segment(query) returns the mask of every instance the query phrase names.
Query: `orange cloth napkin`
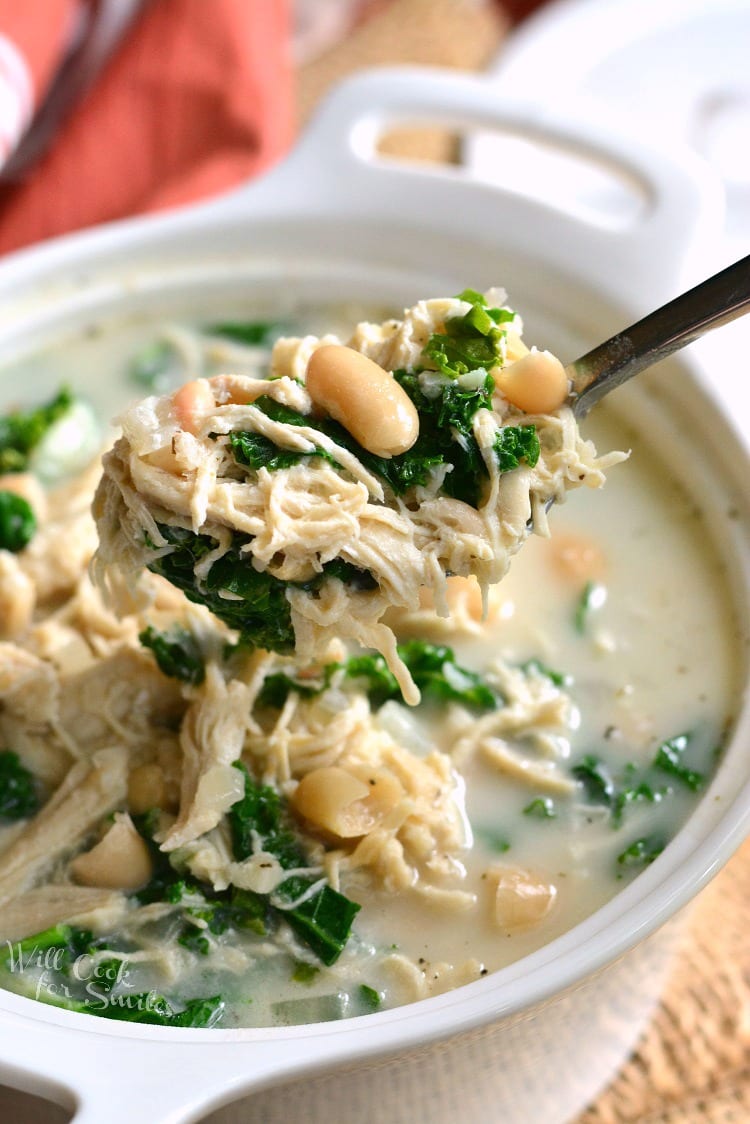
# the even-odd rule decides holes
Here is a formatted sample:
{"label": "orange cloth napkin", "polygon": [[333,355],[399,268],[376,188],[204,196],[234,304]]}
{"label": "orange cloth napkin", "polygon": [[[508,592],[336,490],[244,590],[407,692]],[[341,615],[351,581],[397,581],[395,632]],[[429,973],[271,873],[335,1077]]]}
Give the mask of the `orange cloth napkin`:
{"label": "orange cloth napkin", "polygon": [[[290,22],[287,0],[148,0],[99,77],[63,123],[50,148],[18,184],[0,184],[0,253],[64,232],[133,214],[165,208],[217,193],[260,172],[281,156],[291,143],[294,122]],[[6,132],[3,150],[2,123],[23,118],[23,107],[13,110],[13,83],[31,103],[40,103],[89,0],[0,0],[0,162],[14,142],[12,126]]]}

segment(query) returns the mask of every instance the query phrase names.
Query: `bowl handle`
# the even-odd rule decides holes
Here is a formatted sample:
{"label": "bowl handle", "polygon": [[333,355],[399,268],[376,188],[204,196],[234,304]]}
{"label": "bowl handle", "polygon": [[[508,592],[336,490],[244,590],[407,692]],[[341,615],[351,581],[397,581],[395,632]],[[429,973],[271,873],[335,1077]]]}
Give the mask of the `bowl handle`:
{"label": "bowl handle", "polygon": [[[326,210],[350,217],[381,215],[407,219],[427,213],[432,224],[445,220],[453,233],[478,235],[494,217],[508,232],[509,240],[531,257],[583,275],[610,296],[627,296],[629,305],[641,304],[644,311],[672,293],[676,284],[694,279],[688,269],[693,259],[719,236],[724,211],[722,187],[706,163],[686,146],[670,144],[667,150],[651,147],[633,135],[619,135],[605,122],[586,115],[560,117],[553,108],[499,101],[492,85],[483,78],[430,68],[384,68],[363,73],[339,85],[326,99],[291,155],[267,176],[230,194],[221,202],[242,212],[293,208],[311,218],[324,200]],[[482,183],[459,167],[397,163],[377,156],[377,141],[386,129],[398,124],[430,123],[457,130],[495,129],[536,140],[608,168],[639,191],[645,204],[628,228],[613,230],[499,186]]]}
{"label": "bowl handle", "polygon": [[89,1014],[70,1014],[44,1008],[43,1017],[18,1013],[29,1007],[38,1008],[36,1001],[9,995],[9,1008],[0,1015],[0,1084],[42,1097],[74,1112],[72,1124],[189,1124],[217,1108],[266,1087],[344,1059],[348,1053],[347,1033],[310,1034],[304,1026],[296,1037],[282,1039],[262,1030],[244,1032],[240,1038],[231,1031],[191,1031],[176,1028],[165,1034],[159,1029],[106,1021]]}

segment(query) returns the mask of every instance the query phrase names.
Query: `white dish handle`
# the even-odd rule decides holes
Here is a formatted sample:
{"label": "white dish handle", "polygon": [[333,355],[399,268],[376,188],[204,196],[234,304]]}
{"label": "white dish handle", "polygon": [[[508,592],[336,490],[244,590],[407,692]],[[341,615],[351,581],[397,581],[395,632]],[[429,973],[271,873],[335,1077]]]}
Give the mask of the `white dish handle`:
{"label": "white dish handle", "polygon": [[[109,1022],[90,1015],[61,1016],[61,1012],[46,1008],[43,1017],[3,1012],[0,1083],[40,1096],[75,1112],[70,1124],[189,1124],[212,1110],[259,1089],[341,1058],[347,1052],[346,1033],[313,1035],[304,1026],[297,1037],[283,1040],[258,1030],[245,1032],[242,1038],[229,1032],[173,1030],[166,1036],[156,1028]],[[28,1011],[34,1001],[13,999],[12,1006]]]}
{"label": "white dish handle", "polygon": [[[634,286],[639,290],[635,302],[646,311],[669,296],[683,280],[696,281],[688,269],[720,235],[724,211],[723,189],[708,165],[688,147],[674,144],[658,150],[633,135],[624,136],[590,114],[564,118],[551,109],[499,100],[491,84],[483,78],[429,68],[386,68],[366,72],[343,83],[328,97],[289,158],[267,177],[238,189],[218,203],[249,215],[258,209],[287,211],[290,206],[313,217],[321,204],[346,218],[377,213],[394,220],[420,216],[427,191],[431,222],[439,209],[452,233],[479,235],[487,222],[503,223],[510,245],[541,262],[585,277],[611,297],[626,294],[632,308]],[[611,229],[496,185],[479,182],[460,167],[398,163],[378,156],[377,140],[389,127],[426,123],[456,130],[493,129],[536,140],[608,168],[642,195],[644,206],[626,229]]]}

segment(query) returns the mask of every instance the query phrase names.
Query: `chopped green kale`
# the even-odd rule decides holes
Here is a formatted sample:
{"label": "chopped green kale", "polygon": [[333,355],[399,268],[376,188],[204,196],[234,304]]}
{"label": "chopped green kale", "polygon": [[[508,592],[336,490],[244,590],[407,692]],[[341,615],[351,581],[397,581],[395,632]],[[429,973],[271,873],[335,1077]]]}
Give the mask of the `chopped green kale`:
{"label": "chopped green kale", "polygon": [[[274,908],[323,963],[330,965],[338,959],[350,936],[353,920],[360,907],[332,888],[319,877],[305,874],[293,873],[276,888],[272,896]],[[309,865],[304,849],[289,824],[280,795],[270,786],[256,784],[242,764],[238,764],[245,777],[245,795],[228,811],[235,860],[242,861],[254,854],[256,839],[264,850],[275,857],[284,870],[294,871]]]}
{"label": "chopped green kale", "polygon": [[374,1012],[380,1008],[383,1001],[383,997],[382,993],[366,984],[359,985],[359,996],[363,1006],[370,1012]]}
{"label": "chopped green kale", "polygon": [[606,586],[593,581],[588,581],[582,591],[575,608],[574,617],[574,626],[576,631],[582,635],[586,633],[591,613],[601,608],[606,599]]}
{"label": "chopped green kale", "polygon": [[353,656],[343,665],[346,678],[356,681],[368,696],[372,708],[379,709],[387,700],[404,700],[395,677],[388,667],[384,658],[379,652],[360,656]]}
{"label": "chopped green kale", "polygon": [[[335,459],[325,450],[316,447],[314,454],[280,447],[263,435],[249,431],[235,431],[230,434],[230,442],[235,461],[256,471],[262,467],[272,471],[290,467],[312,456],[318,456],[336,465]],[[326,428],[314,419],[301,414],[265,394],[255,401],[254,406],[274,421],[293,426],[317,428],[326,433]]]}
{"label": "chopped green kale", "polygon": [[71,409],[74,400],[71,391],[64,386],[47,404],[28,411],[18,411],[0,417],[0,474],[27,471],[31,454],[54,423]]}
{"label": "chopped green kale", "polygon": [[[204,587],[199,589],[194,571],[195,565],[218,545],[216,540],[206,535],[200,535],[183,528],[162,525],[158,528],[173,550],[149,563],[148,568],[166,579],[193,601],[204,605],[230,627],[239,630],[249,646],[290,653],[294,648],[294,636],[289,603],[286,598],[286,584],[269,574],[255,571],[249,557],[241,555],[241,548],[250,540],[236,535],[231,549],[211,567]],[[222,597],[225,590],[237,597]]]}
{"label": "chopped green kale", "polygon": [[649,769],[641,777],[637,766],[630,764],[625,766],[622,779],[613,796],[611,804],[613,827],[620,827],[627,807],[637,803],[645,803],[658,804],[671,791],[667,788],[659,788],[654,783]]}
{"label": "chopped green kale", "polygon": [[586,797],[590,803],[607,805],[611,807],[616,797],[616,790],[614,781],[609,771],[602,761],[593,755],[587,753],[571,770],[572,774],[583,786]]}
{"label": "chopped green kale", "polygon": [[291,620],[291,609],[285,593],[289,587],[314,591],[328,578],[337,578],[358,589],[372,589],[375,585],[372,575],[340,559],[335,559],[324,565],[322,573],[307,583],[285,582],[264,571],[255,570],[249,553],[241,551],[253,540],[245,536],[235,535],[230,549],[210,567],[203,587],[199,586],[194,571],[195,565],[218,546],[217,540],[180,527],[159,525],[160,532],[174,550],[148,563],[149,570],[162,576],[194,602],[204,605],[230,627],[241,632],[242,645],[285,653],[294,651],[294,633]]}
{"label": "chopped green kale", "polygon": [[539,819],[552,819],[556,818],[557,814],[553,800],[549,797],[537,797],[523,808],[523,815],[532,816]]}
{"label": "chopped green kale", "polygon": [[50,951],[59,953],[54,959],[55,966],[66,972],[78,957],[92,951],[93,935],[90,931],[76,928],[66,924],[59,924],[39,933],[16,941],[5,941],[0,951],[0,963],[10,963],[13,970],[26,964],[33,964],[37,957]]}
{"label": "chopped green kale", "polygon": [[425,393],[418,374],[396,371],[394,376],[415,405],[420,417],[420,431],[416,442],[408,452],[384,461],[379,467],[369,462],[368,466],[385,478],[395,494],[401,494],[414,484],[426,484],[432,470],[439,465],[450,466],[442,484],[442,492],[476,507],[480,505],[488,472],[473,431],[472,420],[479,409],[490,409],[494,382],[488,374],[479,386],[468,386],[449,380]]}
{"label": "chopped green kale", "polygon": [[499,691],[489,685],[480,674],[465,668],[457,663],[452,649],[443,645],[436,645],[420,640],[413,640],[399,646],[398,650],[420,690],[426,698],[443,702],[454,701],[479,709],[494,710],[501,706],[503,699]]}
{"label": "chopped green kale", "polygon": [[[420,433],[415,443],[407,452],[389,458],[379,457],[362,448],[343,426],[332,420],[304,416],[266,396],[259,398],[254,405],[272,419],[286,424],[317,429],[354,454],[369,471],[383,480],[396,495],[402,495],[411,488],[427,484],[434,469],[442,465],[449,467],[442,485],[443,493],[478,507],[488,475],[485,463],[473,433],[472,420],[478,409],[490,409],[494,382],[488,374],[480,383],[467,386],[451,379],[431,384],[427,394],[417,373],[398,370],[393,374],[415,406],[420,416]],[[233,453],[239,463],[256,470],[262,466],[271,470],[288,467],[311,455],[320,456],[336,465],[335,457],[318,448],[313,455],[284,449],[259,434],[242,432],[229,435]],[[533,465],[540,454],[534,426],[505,427],[498,437],[498,458],[509,470],[513,456]],[[509,437],[501,436],[513,429]]]}
{"label": "chopped green kale", "polygon": [[[289,468],[314,454],[280,447],[264,435],[248,431],[238,431],[230,433],[230,442],[234,456],[237,462],[256,471],[262,468],[272,471]],[[327,457],[323,450],[316,450],[315,455]]]}
{"label": "chopped green kale", "polygon": [[685,766],[682,761],[682,756],[688,747],[690,739],[690,734],[681,734],[662,742],[658,748],[654,761],[654,767],[675,777],[693,791],[699,790],[704,783],[706,777],[702,774]]}
{"label": "chopped green kale", "polygon": [[304,897],[318,880],[307,877],[293,876],[284,881],[277,889],[274,895],[281,914],[300,939],[304,941],[321,961],[329,966],[337,960],[349,939],[354,918],[360,910],[360,906],[326,884],[309,897]]}
{"label": "chopped green kale", "polygon": [[133,896],[142,905],[163,901],[182,906],[181,925],[176,934],[178,943],[196,953],[207,955],[213,946],[212,937],[219,936],[230,928],[253,932],[260,936],[267,935],[273,925],[267,900],[259,895],[234,887],[224,891],[215,891],[212,886],[180,873],[172,865],[168,857],[153,840],[158,824],[158,814],[154,812],[133,817],[133,822],[149,847],[154,872],[151,881]]}
{"label": "chopped green kale", "polygon": [[583,784],[586,797],[590,803],[604,805],[610,809],[612,826],[617,829],[621,826],[627,809],[632,805],[641,803],[658,804],[671,794],[671,788],[658,785],[658,774],[661,768],[661,746],[654,760],[644,768],[631,763],[625,766],[618,778],[614,778],[603,762],[593,755],[587,755],[571,769],[573,776]]}
{"label": "chopped green kale", "polygon": [[473,833],[478,840],[490,851],[500,855],[511,849],[511,843],[505,834],[491,827],[477,826],[472,825]]}
{"label": "chopped green kale", "polygon": [[282,709],[290,693],[294,692],[302,698],[310,698],[318,696],[329,687],[334,672],[340,665],[332,663],[325,666],[318,675],[302,678],[288,675],[282,672],[272,673],[265,678],[257,698],[258,705]]}
{"label": "chopped green kale", "polygon": [[27,500],[13,492],[8,490],[0,490],[0,549],[16,553],[25,548],[34,536],[37,524],[33,510]]}
{"label": "chopped green kale", "polygon": [[496,454],[500,471],[505,472],[515,469],[524,461],[529,467],[533,467],[537,464],[540,454],[540,445],[535,426],[531,425],[506,426],[499,430],[493,446]]}
{"label": "chopped green kale", "polygon": [[17,820],[32,816],[39,808],[39,801],[33,776],[22,764],[17,754],[10,750],[0,751],[0,818]]}
{"label": "chopped green kale", "polygon": [[511,321],[515,315],[508,309],[489,309],[483,296],[473,290],[466,290],[458,297],[472,304],[470,310],[465,314],[448,319],[444,326],[444,333],[433,333],[424,349],[424,357],[433,363],[445,375],[451,378],[479,369],[489,370],[502,361],[502,341],[506,333],[499,325]]}
{"label": "chopped green kale", "polygon": [[150,1025],[208,1029],[216,1025],[223,1016],[226,1005],[222,997],[217,995],[209,998],[196,998],[188,1001],[182,1010],[176,1010],[166,998],[153,992],[144,992],[108,996],[106,1000],[99,1000],[101,1006],[91,1001],[82,1004],[79,1009],[85,1012],[113,1020]]}
{"label": "chopped green kale", "polygon": [[293,982],[305,984],[310,984],[319,974],[320,970],[317,966],[305,961],[296,961],[292,975]]}
{"label": "chopped green kale", "polygon": [[533,673],[545,677],[556,686],[561,688],[572,684],[573,680],[572,676],[566,673],[560,672],[551,668],[537,658],[533,657],[521,664],[521,669],[526,674]]}
{"label": "chopped green kale", "polygon": [[223,321],[206,325],[203,330],[206,334],[225,338],[241,344],[253,346],[262,346],[271,344],[284,329],[283,324],[273,321]]}
{"label": "chopped green kale", "polygon": [[656,835],[637,839],[618,855],[617,860],[618,865],[622,867],[642,867],[648,865],[654,861],[664,849],[665,845],[664,839]]}
{"label": "chopped green kale", "polygon": [[638,767],[632,764],[626,766],[620,778],[616,780],[602,761],[592,755],[586,755],[571,771],[574,777],[582,783],[589,803],[605,805],[610,809],[613,827],[617,828],[621,825],[627,807],[638,802],[658,803],[669,793],[669,789],[659,788],[654,784],[649,770],[639,771]]}
{"label": "chopped green kale", "polygon": [[[481,675],[458,664],[451,648],[420,640],[413,640],[398,646],[398,654],[409,670],[425,701],[449,702],[454,701],[483,710],[496,710],[503,702],[500,692],[488,684]],[[315,697],[328,689],[336,672],[341,671],[345,679],[359,681],[367,694],[373,708],[377,709],[389,700],[404,701],[395,677],[389,669],[383,656],[377,652],[354,656],[343,662],[326,664],[317,675],[300,679],[281,672],[269,675],[265,680],[258,697],[259,704],[281,709],[292,690],[304,698]]]}
{"label": "chopped green kale", "polygon": [[[451,648],[419,640],[413,640],[398,646],[398,653],[410,672],[425,701],[449,702],[453,701],[482,710],[496,710],[503,702],[501,694],[486,682],[481,675],[458,664]],[[352,658],[345,663],[344,667],[347,678],[363,680],[372,705],[377,708],[390,699],[402,701],[403,697],[394,676],[389,670],[382,655],[373,654]]]}
{"label": "chopped green kale", "polygon": [[203,682],[205,675],[205,666],[202,652],[193,634],[185,628],[175,625],[170,630],[161,632],[150,625],[139,634],[141,644],[152,651],[160,669],[165,675],[196,686]]}

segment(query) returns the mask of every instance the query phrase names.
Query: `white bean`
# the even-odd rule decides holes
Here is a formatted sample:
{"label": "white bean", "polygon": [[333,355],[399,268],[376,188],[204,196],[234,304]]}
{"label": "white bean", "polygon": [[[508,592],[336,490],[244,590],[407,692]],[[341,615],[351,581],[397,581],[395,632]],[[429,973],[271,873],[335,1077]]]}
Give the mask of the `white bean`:
{"label": "white bean", "polygon": [[129,891],[140,890],[152,877],[152,862],[148,848],[143,838],[137,831],[128,814],[115,814],[114,822],[100,841],[90,850],[75,856],[70,865],[71,873],[77,882],[88,886]]}
{"label": "white bean", "polygon": [[404,794],[398,778],[382,770],[368,771],[358,770],[358,776],[338,766],[315,769],[302,778],[292,797],[292,803],[297,812],[312,824],[341,839],[356,838],[369,833],[398,803]]}
{"label": "white bean", "polygon": [[181,428],[193,435],[197,434],[202,416],[215,409],[215,401],[213,392],[207,380],[203,379],[197,379],[185,384],[172,394],[172,402],[174,410]]}
{"label": "white bean", "polygon": [[387,458],[408,451],[419,435],[419,417],[414,404],[392,375],[360,352],[340,345],[324,345],[313,352],[307,366],[306,385],[313,402],[346,428],[363,447],[373,454]]}
{"label": "white bean", "polygon": [[556,886],[524,868],[496,865],[488,870],[488,882],[494,886],[493,913],[495,921],[505,931],[519,931],[531,928],[539,924],[547,915],[554,905],[557,893]]}
{"label": "white bean", "polygon": [[504,367],[493,369],[493,376],[500,391],[517,408],[529,414],[548,414],[558,410],[569,394],[568,377],[560,360],[547,351],[533,350]]}

